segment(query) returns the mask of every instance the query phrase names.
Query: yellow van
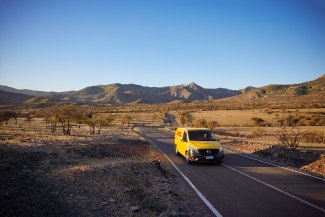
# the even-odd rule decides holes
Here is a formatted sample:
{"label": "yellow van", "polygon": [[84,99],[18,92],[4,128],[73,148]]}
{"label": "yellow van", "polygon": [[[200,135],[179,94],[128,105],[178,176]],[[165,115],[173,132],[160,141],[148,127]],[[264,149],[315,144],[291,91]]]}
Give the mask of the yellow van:
{"label": "yellow van", "polygon": [[194,161],[208,161],[221,163],[224,158],[224,152],[221,145],[219,141],[209,129],[205,128],[177,128],[175,134],[175,153],[178,155],[182,155],[186,158],[186,162],[189,164]]}

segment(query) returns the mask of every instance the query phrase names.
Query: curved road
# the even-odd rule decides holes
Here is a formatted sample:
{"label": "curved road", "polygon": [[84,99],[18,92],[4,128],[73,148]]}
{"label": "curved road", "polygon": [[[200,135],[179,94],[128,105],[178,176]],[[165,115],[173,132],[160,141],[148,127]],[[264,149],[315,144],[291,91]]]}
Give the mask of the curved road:
{"label": "curved road", "polygon": [[190,181],[204,197],[212,207],[211,214],[215,208],[214,215],[228,217],[259,217],[263,216],[268,217],[286,217],[291,216],[300,217],[316,217],[325,216],[325,180],[319,179],[278,167],[239,155],[233,152],[225,151],[225,159],[223,165],[203,164],[186,165],[184,157],[176,156],[174,152],[174,134],[155,128],[141,127],[140,131],[144,136],[152,141],[166,156]]}

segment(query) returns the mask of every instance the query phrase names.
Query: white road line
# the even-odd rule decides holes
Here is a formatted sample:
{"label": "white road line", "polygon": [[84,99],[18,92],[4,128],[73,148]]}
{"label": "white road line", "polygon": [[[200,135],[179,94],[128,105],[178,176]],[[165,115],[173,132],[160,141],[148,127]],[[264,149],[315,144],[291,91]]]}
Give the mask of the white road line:
{"label": "white road line", "polygon": [[153,141],[147,137],[140,131],[141,135],[142,135],[150,141],[164,156],[173,166],[179,173],[187,182],[192,188],[195,192],[206,205],[211,211],[214,215],[218,217],[222,217],[222,215],[217,210],[204,196],[196,187],[189,179],[186,175],[181,172],[180,170],[170,159]]}
{"label": "white road line", "polygon": [[230,152],[238,155],[244,157],[260,162],[261,162],[265,164],[272,165],[272,166],[287,170],[293,172],[308,176],[319,180],[325,181],[325,179],[302,172],[292,169],[285,167],[280,166],[272,163],[268,162],[252,157],[245,154],[242,154],[236,151],[233,151],[228,148],[226,148],[224,149]]}
{"label": "white road line", "polygon": [[223,163],[223,167],[224,166],[235,172],[236,172],[249,178],[266,186],[281,193],[290,197],[298,201],[316,209],[324,213],[325,213],[325,209],[309,202],[291,194],[280,189],[274,186],[264,182],[247,174],[240,171],[234,168]]}
{"label": "white road line", "polygon": [[206,205],[213,213],[214,215],[218,217],[222,217],[222,216],[216,209],[203,195],[194,185],[188,178],[185,174],[183,174],[177,166],[169,159],[167,155],[163,154],[165,157],[174,167],[188,183],[192,188],[195,192],[201,199]]}

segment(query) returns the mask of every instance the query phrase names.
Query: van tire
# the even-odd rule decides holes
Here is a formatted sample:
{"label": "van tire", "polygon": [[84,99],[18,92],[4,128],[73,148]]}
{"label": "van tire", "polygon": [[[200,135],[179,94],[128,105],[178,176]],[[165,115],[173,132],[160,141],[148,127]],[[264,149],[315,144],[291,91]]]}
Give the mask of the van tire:
{"label": "van tire", "polygon": [[175,152],[176,156],[179,156],[180,154],[177,148],[177,145],[175,145]]}
{"label": "van tire", "polygon": [[187,164],[191,164],[193,162],[190,160],[189,153],[187,150],[185,154],[186,162]]}

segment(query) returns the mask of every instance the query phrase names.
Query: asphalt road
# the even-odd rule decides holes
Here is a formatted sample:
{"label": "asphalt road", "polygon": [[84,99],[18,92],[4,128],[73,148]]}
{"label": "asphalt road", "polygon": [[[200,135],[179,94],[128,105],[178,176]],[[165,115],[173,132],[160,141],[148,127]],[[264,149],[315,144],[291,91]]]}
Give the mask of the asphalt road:
{"label": "asphalt road", "polygon": [[[206,199],[218,213],[214,214],[218,216],[231,217],[262,217],[279,217],[283,216],[308,217],[312,217],[325,216],[325,181],[268,164],[233,153],[225,150],[225,158],[224,163],[220,165],[210,164],[199,164],[187,165],[183,156],[176,156],[174,152],[174,134],[156,128],[142,127],[139,131],[154,143],[190,181]],[[191,188],[184,179],[184,183]]]}

